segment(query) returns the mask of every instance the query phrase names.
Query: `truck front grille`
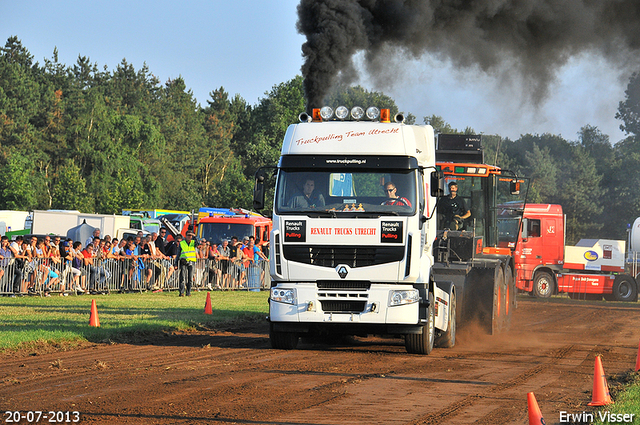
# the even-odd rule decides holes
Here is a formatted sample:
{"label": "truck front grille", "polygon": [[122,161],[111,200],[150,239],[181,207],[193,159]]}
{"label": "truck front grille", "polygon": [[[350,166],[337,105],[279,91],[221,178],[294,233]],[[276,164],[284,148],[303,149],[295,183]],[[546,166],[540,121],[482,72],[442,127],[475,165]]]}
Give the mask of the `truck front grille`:
{"label": "truck front grille", "polygon": [[285,258],[291,261],[325,267],[335,268],[338,264],[345,264],[352,268],[383,264],[400,261],[403,259],[405,250],[404,246],[394,247],[386,247],[334,246],[285,245],[283,245],[283,253]]}
{"label": "truck front grille", "polygon": [[346,281],[342,280],[340,281],[318,281],[316,282],[318,289],[349,290],[356,290],[365,291],[370,289],[371,283],[367,281]]}
{"label": "truck front grille", "polygon": [[321,307],[323,312],[330,313],[361,313],[365,311],[366,305],[366,301],[346,300],[320,300]]}

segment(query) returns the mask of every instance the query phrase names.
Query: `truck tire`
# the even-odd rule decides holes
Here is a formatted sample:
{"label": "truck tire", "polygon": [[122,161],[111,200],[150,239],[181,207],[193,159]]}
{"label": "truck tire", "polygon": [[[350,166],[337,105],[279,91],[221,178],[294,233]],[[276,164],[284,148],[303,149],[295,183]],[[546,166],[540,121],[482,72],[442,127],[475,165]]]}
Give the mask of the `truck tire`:
{"label": "truck tire", "polygon": [[506,296],[504,273],[501,265],[498,264],[491,268],[473,268],[469,274],[470,277],[472,272],[476,271],[473,280],[467,279],[469,283],[469,288],[465,296],[465,303],[469,311],[475,314],[465,316],[465,323],[472,323],[474,320],[487,334],[492,335],[498,334],[502,330],[505,311],[505,294]]}
{"label": "truck tire", "polygon": [[429,306],[427,310],[427,322],[423,327],[423,332],[420,334],[409,334],[405,335],[405,347],[407,352],[413,354],[430,354],[434,346],[435,340],[435,321],[434,298],[433,293],[429,292],[428,299],[429,297]]}
{"label": "truck tire", "polygon": [[613,296],[616,301],[622,301],[631,302],[637,300],[638,293],[636,281],[632,277],[628,275],[617,275],[612,288]]}
{"label": "truck tire", "polygon": [[271,322],[270,327],[270,340],[272,348],[277,349],[283,349],[287,350],[296,349],[298,344],[299,338],[298,334],[291,332],[283,332],[273,330],[273,325]]}
{"label": "truck tire", "polygon": [[447,331],[443,332],[436,338],[435,343],[436,347],[450,348],[455,346],[455,342],[457,326],[457,313],[456,315],[457,302],[455,292],[452,292],[449,305],[449,327]]}
{"label": "truck tire", "polygon": [[549,273],[545,272],[537,272],[534,277],[532,292],[535,297],[540,298],[550,298],[554,294],[555,290],[555,285],[553,277]]}
{"label": "truck tire", "polygon": [[507,265],[504,272],[505,288],[506,292],[505,297],[505,313],[504,318],[503,331],[509,331],[511,324],[511,319],[514,311],[516,307],[516,291],[515,282],[511,267]]}
{"label": "truck tire", "polygon": [[505,276],[502,267],[497,267],[493,279],[493,291],[491,313],[488,318],[490,317],[490,323],[487,323],[487,330],[490,335],[495,335],[501,333],[504,327],[506,298],[506,293]]}

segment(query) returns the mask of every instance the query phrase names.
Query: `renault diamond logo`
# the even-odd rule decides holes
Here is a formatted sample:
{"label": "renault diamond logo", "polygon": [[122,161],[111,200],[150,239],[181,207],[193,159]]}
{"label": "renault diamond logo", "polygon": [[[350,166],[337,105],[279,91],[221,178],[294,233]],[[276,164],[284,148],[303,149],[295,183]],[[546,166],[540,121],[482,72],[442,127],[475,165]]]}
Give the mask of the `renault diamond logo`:
{"label": "renault diamond logo", "polygon": [[344,265],[339,265],[336,270],[337,270],[338,275],[343,279],[347,276],[348,272],[347,267]]}

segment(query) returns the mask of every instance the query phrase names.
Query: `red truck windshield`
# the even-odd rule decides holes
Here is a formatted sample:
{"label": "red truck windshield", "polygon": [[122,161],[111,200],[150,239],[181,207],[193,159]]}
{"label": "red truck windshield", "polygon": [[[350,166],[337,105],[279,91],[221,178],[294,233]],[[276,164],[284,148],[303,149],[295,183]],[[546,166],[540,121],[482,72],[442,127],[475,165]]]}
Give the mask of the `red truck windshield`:
{"label": "red truck windshield", "polygon": [[232,223],[220,222],[222,223],[201,223],[198,227],[198,238],[204,238],[208,241],[217,244],[221,242],[225,239],[229,240],[232,236],[236,236],[240,240],[242,240],[244,236],[254,236],[254,226],[250,224]]}

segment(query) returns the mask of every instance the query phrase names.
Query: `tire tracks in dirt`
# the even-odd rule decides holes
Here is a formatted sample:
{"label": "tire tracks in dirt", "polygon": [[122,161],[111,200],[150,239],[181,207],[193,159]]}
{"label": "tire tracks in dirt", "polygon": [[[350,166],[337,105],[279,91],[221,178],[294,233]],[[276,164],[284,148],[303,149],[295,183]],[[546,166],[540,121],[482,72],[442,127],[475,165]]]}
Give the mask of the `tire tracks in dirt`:
{"label": "tire tracks in dirt", "polygon": [[348,345],[337,345],[318,342],[303,342],[299,350],[271,350],[268,340],[268,326],[256,323],[250,329],[174,334],[129,344],[100,344],[74,351],[19,357],[4,357],[0,375],[0,404],[14,410],[80,410],[86,423],[155,424],[231,423],[258,424],[360,424],[364,423],[407,424],[509,424],[526,422],[526,392],[535,391],[541,407],[556,410],[582,407],[589,400],[595,354],[604,354],[606,373],[619,373],[628,369],[635,360],[640,329],[627,327],[637,316],[638,308],[616,308],[615,304],[594,307],[570,301],[567,305],[526,300],[520,302],[511,331],[505,335],[483,338],[472,332],[470,336],[461,333],[456,348],[435,350],[430,356],[407,355],[401,340],[375,337],[364,339],[357,338]]}
{"label": "tire tracks in dirt", "polygon": [[[559,349],[549,351],[549,360],[543,363],[530,368],[505,382],[489,387],[482,393],[476,393],[467,396],[434,413],[425,416],[412,423],[415,425],[436,425],[450,420],[458,414],[461,410],[472,406],[480,400],[485,399],[484,393],[499,393],[520,386],[537,375],[547,370],[552,362],[562,359],[571,353],[576,348],[572,343]],[[490,420],[491,413],[486,419]]]}

